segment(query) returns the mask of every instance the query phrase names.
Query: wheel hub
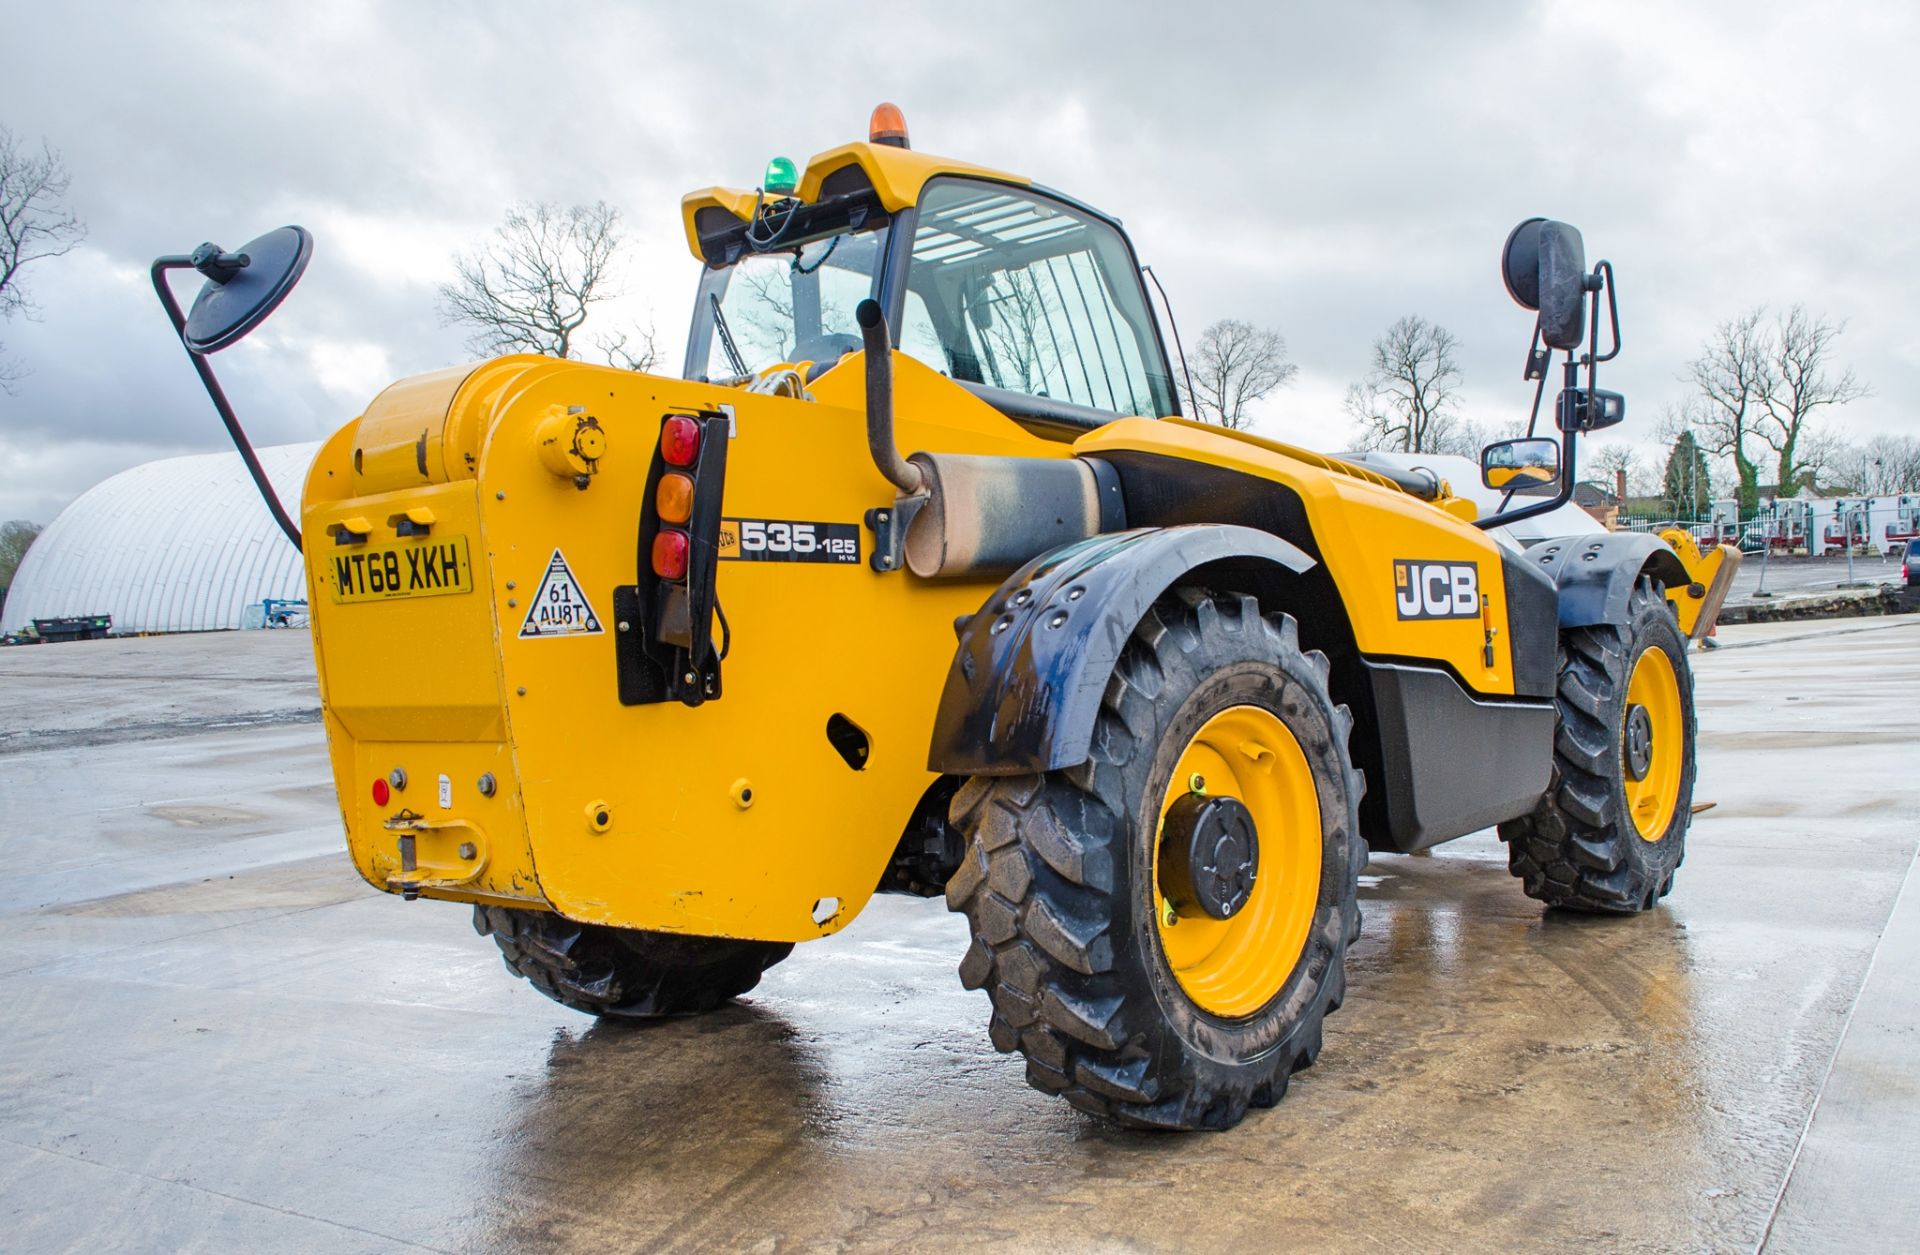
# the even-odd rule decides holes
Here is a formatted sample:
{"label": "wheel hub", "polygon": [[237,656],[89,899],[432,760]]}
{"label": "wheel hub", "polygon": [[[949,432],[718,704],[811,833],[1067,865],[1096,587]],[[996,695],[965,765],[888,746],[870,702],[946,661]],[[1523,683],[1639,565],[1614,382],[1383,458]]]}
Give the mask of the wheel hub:
{"label": "wheel hub", "polygon": [[1239,799],[1190,793],[1176,801],[1167,813],[1162,835],[1160,881],[1168,901],[1182,906],[1191,904],[1215,920],[1229,920],[1245,906],[1254,888],[1258,861],[1258,835],[1252,812]]}
{"label": "wheel hub", "polygon": [[1645,705],[1635,704],[1628,708],[1626,722],[1625,749],[1626,769],[1630,779],[1637,782],[1645,779],[1651,767],[1654,752],[1652,719]]}

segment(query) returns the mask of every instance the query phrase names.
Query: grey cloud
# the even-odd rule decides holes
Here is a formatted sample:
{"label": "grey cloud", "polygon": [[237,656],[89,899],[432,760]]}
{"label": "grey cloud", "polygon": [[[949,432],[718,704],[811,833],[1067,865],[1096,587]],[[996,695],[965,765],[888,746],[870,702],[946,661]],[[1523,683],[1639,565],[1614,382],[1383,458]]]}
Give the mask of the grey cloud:
{"label": "grey cloud", "polygon": [[444,6],[371,2],[296,8],[166,3],[38,7],[17,17],[0,118],[65,150],[89,248],[32,276],[45,319],[0,327],[0,340],[33,367],[18,396],[0,399],[0,514],[42,517],[116,462],[221,445],[222,436],[144,283],[150,257],[213,238],[230,245],[289,220],[314,227],[320,242],[309,277],[272,324],[219,362],[232,394],[262,442],[320,437],[364,405],[355,381],[383,367],[398,377],[460,359],[460,335],[437,325],[432,288],[453,250],[484,232],[513,199],[608,200],[623,209],[635,248],[625,316],[653,319],[673,360],[694,270],[679,233],[678,195],[715,182],[751,186],[769,155],[801,157],[858,135],[878,99],[904,106],[918,146],[1023,172],[1119,213],[1169,287],[1189,338],[1214,317],[1239,316],[1280,328],[1303,367],[1302,383],[1267,406],[1268,432],[1325,448],[1344,439],[1338,388],[1359,373],[1371,337],[1401,313],[1423,313],[1460,335],[1473,419],[1516,417],[1529,398],[1517,375],[1528,319],[1504,297],[1493,263],[1507,228],[1531,212],[1570,218],[1619,268],[1628,349],[1609,379],[1632,399],[1628,439],[1649,439],[1654,411],[1683,390],[1674,377],[1712,323],[1754,302],[1801,300],[1851,322],[1841,350],[1879,392],[1843,420],[1857,431],[1909,429],[1920,354],[1906,321],[1918,90],[1904,62],[1917,22],[1907,6],[1886,2],[1806,15],[1790,4],[1543,6],[1507,0],[1459,5],[903,5],[839,27],[794,6],[622,4]]}

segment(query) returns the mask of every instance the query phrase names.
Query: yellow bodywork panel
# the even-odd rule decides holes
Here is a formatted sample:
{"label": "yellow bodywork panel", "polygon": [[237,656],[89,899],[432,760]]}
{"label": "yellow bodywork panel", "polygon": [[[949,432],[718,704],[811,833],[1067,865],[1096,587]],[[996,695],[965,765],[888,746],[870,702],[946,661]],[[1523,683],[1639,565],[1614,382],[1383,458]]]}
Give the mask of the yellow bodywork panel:
{"label": "yellow bodywork panel", "polygon": [[[999,579],[927,580],[872,571],[864,513],[895,498],[865,450],[863,358],[854,353],[809,385],[814,403],[538,357],[509,358],[398,383],[324,446],[307,483],[308,590],[330,747],[355,865],[374,886],[421,896],[551,907],[582,922],[722,936],[796,941],[838,930],[868,902],[913,808],[936,777],[925,767],[930,731],[955,646],[953,622],[979,609]],[[1038,436],[911,357],[895,354],[897,444],[912,450],[1050,458],[1128,450],[1206,463],[1283,484],[1299,496],[1365,653],[1443,660],[1483,694],[1512,693],[1499,550],[1485,535],[1362,468],[1200,424],[1123,418],[1071,444]],[[719,699],[691,708],[676,702],[624,707],[618,700],[613,589],[635,582],[640,508],[664,413],[721,411],[732,418],[722,509],[725,519],[843,524],[861,537],[859,563],[721,561],[715,583],[731,634]],[[1395,614],[1394,560],[1476,564],[1485,600],[1478,617],[1408,621]],[[593,424],[593,474],[552,456],[554,426]],[[535,611],[556,578],[576,589],[586,612],[555,633]],[[865,732],[872,750],[860,769],[850,768],[825,735],[836,714]]]}
{"label": "yellow bodywork panel", "polygon": [[[626,708],[617,701],[612,588],[634,582],[640,503],[663,412],[732,408],[734,427],[722,507],[726,517],[860,524],[865,511],[894,497],[866,455],[858,354],[814,383],[815,404],[547,359],[495,363],[467,372],[449,400],[444,382],[397,386],[325,447],[308,482],[309,593],[331,751],[356,867],[375,886],[459,899],[547,904],[583,922],[792,941],[839,929],[869,900],[908,816],[934,777],[925,767],[929,730],[954,646],[953,619],[976,610],[998,580],[929,582],[871,571],[865,532],[859,564],[723,562],[716,582],[732,634],[721,699],[693,709],[676,702]],[[1035,437],[920,364],[901,357],[895,370],[901,447],[1064,458],[1067,447]],[[343,602],[340,560],[354,550],[420,552],[460,536],[471,555],[473,592]],[[483,433],[472,475],[422,484],[417,462],[384,456],[377,466],[418,486],[358,494],[383,483],[352,469],[362,430],[425,433],[428,467],[456,431]],[[605,446],[587,490],[550,470],[537,450],[542,421],[577,406],[598,420]],[[557,555],[597,616],[597,632],[523,637],[530,609]],[[826,722],[841,713],[871,738],[867,764],[853,771],[827,741]],[[319,541],[347,516],[371,523],[362,547]],[[424,506],[435,519],[425,536],[399,536],[400,521]],[[371,786],[397,771],[407,782],[379,806]]]}
{"label": "yellow bodywork panel", "polygon": [[[1365,654],[1441,660],[1450,665],[1472,690],[1492,696],[1514,693],[1500,545],[1481,530],[1406,493],[1366,469],[1218,427],[1172,420],[1124,419],[1101,428],[1076,442],[1074,452],[1091,455],[1124,451],[1151,453],[1222,467],[1284,484],[1300,497],[1319,550],[1342,597],[1359,650]],[[1474,564],[1483,612],[1474,618],[1402,618],[1395,563]]]}
{"label": "yellow bodywork panel", "polygon": [[[937,175],[959,175],[1024,186],[1032,184],[1029,178],[954,159],[883,145],[856,141],[810,157],[794,195],[805,203],[817,202],[827,177],[849,166],[858,165],[872,185],[883,208],[891,214],[916,204],[925,183]],[[761,198],[756,191],[713,187],[689,193],[682,200],[683,224],[692,255],[704,260],[695,220],[700,209],[715,206],[744,223],[750,219]]]}

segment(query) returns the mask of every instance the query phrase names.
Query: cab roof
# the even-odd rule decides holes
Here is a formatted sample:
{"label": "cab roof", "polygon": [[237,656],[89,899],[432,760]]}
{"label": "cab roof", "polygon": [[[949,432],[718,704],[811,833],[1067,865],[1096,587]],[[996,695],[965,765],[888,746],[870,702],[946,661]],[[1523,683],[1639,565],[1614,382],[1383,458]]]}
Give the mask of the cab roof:
{"label": "cab roof", "polygon": [[[812,156],[806,164],[792,197],[808,205],[830,198],[871,191],[883,210],[890,214],[916,204],[925,184],[937,175],[961,175],[1020,186],[1032,186],[1030,178],[962,161],[884,144],[855,141]],[[689,245],[694,256],[710,264],[718,261],[705,246],[750,220],[761,195],[757,190],[713,187],[688,193],[682,200],[682,216]]]}

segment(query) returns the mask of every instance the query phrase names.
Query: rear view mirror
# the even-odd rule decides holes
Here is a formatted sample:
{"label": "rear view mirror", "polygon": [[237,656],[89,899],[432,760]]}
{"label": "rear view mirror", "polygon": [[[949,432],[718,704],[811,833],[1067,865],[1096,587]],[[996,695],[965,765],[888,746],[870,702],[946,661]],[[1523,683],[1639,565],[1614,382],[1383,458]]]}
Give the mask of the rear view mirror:
{"label": "rear view mirror", "polygon": [[264,321],[290,292],[303,273],[312,253],[312,238],[302,227],[287,225],[257,238],[235,252],[227,253],[212,244],[202,244],[190,257],[191,265],[208,280],[191,307],[181,333],[185,345],[195,354],[206,355],[231,346]]}
{"label": "rear view mirror", "polygon": [[1560,476],[1560,446],[1556,440],[1543,438],[1529,438],[1503,441],[1486,446],[1481,455],[1482,477],[1485,486],[1496,491],[1525,495],[1555,496]]}
{"label": "rear view mirror", "polygon": [[[312,237],[299,226],[287,226],[260,236],[233,254],[206,242],[190,254],[159,256],[149,267],[154,290],[274,520],[297,549],[302,547],[301,532],[279,499],[214,374],[208,356],[239,341],[275,310],[301,277],[312,255]],[[194,269],[207,280],[188,313],[183,314],[169,277],[174,271]]]}
{"label": "rear view mirror", "polygon": [[1537,217],[1523,221],[1510,233],[1503,251],[1502,275],[1510,295],[1523,307],[1538,312],[1542,339],[1549,349],[1577,349],[1585,338],[1588,277],[1585,266],[1583,240],[1578,230],[1568,224]]}

